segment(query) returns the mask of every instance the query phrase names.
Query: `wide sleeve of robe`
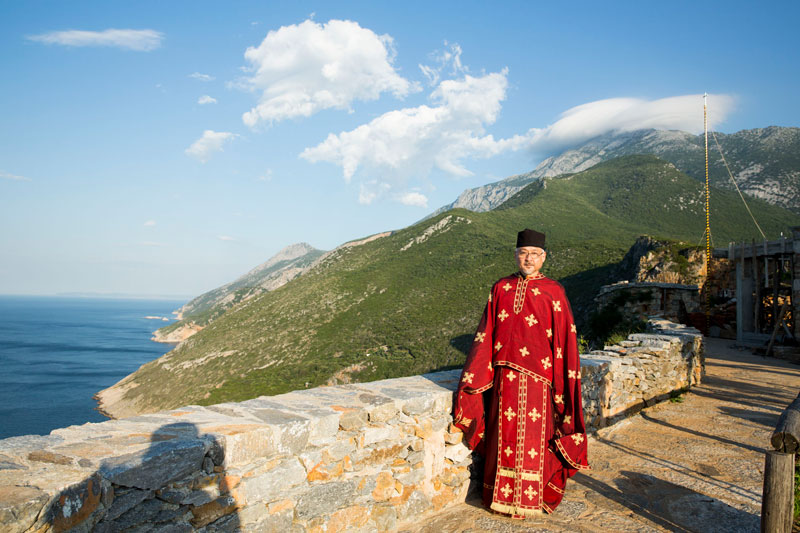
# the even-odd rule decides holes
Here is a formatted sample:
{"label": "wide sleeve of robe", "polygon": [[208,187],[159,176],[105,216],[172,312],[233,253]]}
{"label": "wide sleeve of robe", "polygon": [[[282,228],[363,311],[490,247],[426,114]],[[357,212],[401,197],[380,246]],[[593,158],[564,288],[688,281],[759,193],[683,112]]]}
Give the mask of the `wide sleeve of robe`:
{"label": "wide sleeve of robe", "polygon": [[482,393],[491,388],[494,377],[494,370],[492,364],[492,343],[494,327],[496,298],[494,296],[497,285],[496,283],[490,294],[478,327],[468,356],[462,372],[454,407],[454,423],[464,434],[464,442],[470,449],[482,452],[485,424],[484,406]]}
{"label": "wide sleeve of robe", "polygon": [[560,312],[554,313],[553,350],[554,355],[553,396],[555,431],[553,443],[559,454],[569,466],[570,476],[577,470],[588,469],[586,432],[582,407],[580,363],[577,340],[577,333],[569,303],[561,288],[564,297],[560,300]]}

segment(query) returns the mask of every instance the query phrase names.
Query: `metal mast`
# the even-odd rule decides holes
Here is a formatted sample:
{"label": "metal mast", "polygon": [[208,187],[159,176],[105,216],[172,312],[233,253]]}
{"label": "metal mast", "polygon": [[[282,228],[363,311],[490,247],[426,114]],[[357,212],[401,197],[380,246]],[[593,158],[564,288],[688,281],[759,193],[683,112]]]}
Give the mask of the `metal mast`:
{"label": "metal mast", "polygon": [[709,176],[708,151],[708,132],[707,109],[707,92],[704,95],[704,121],[705,143],[705,207],[706,225],[705,229],[706,241],[705,245],[706,250],[705,259],[706,274],[705,295],[706,335],[708,334],[710,326],[710,292],[708,284],[710,273],[711,248],[710,211]]}

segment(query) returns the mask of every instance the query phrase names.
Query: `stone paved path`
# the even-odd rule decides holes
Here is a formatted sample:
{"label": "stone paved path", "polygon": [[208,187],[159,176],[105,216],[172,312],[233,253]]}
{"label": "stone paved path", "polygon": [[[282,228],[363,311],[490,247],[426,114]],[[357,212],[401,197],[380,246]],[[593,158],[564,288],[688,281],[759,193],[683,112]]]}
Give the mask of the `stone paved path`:
{"label": "stone paved path", "polygon": [[564,501],[552,516],[517,521],[490,514],[476,500],[447,510],[425,522],[402,530],[411,533],[537,532],[542,531],[565,532],[659,532],[663,531],[722,532],[726,533],[759,531],[764,452],[780,413],[797,395],[800,388],[800,366],[771,358],[767,359],[734,348],[730,340],[706,339],[706,378],[704,383],[682,397],[682,402],[668,401],[647,409],[639,415],[599,432],[589,442],[589,459],[593,469],[574,477],[569,483]]}

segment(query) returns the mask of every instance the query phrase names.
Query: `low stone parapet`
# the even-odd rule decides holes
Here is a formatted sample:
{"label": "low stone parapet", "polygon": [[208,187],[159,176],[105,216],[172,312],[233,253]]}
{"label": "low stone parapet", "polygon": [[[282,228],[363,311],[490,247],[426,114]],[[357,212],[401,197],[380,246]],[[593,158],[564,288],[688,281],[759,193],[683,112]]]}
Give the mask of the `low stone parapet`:
{"label": "low stone parapet", "polygon": [[[471,452],[461,443],[461,434],[450,432],[452,400],[461,372],[457,370],[360,384],[326,387],[206,407],[192,406],[162,413],[54,430],[50,435],[16,437],[0,441],[0,527],[3,532],[54,531],[236,531],[388,531],[407,520],[418,520],[451,504],[464,501],[470,489]],[[583,355],[582,379],[586,421],[595,429],[700,381],[702,374],[702,340],[696,331],[662,322],[650,322],[653,333],[634,335],[620,345]]]}

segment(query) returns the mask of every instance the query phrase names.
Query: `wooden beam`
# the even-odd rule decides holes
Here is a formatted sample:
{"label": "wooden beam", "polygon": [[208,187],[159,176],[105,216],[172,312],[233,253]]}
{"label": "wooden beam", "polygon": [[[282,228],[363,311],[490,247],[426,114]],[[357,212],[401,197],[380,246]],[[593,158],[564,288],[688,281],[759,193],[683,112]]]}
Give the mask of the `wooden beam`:
{"label": "wooden beam", "polygon": [[784,453],[790,453],[795,454],[800,453],[800,393],[798,396],[783,412],[780,417],[775,430],[771,437],[771,443],[775,450]]}
{"label": "wooden beam", "polygon": [[794,454],[774,451],[770,450],[766,452],[762,501],[761,528],[761,533],[790,533],[792,527],[794,480]]}

